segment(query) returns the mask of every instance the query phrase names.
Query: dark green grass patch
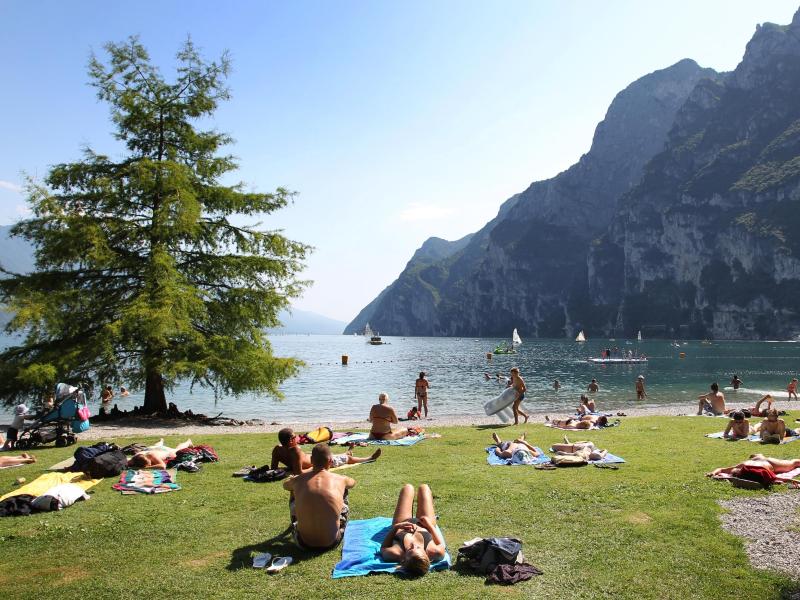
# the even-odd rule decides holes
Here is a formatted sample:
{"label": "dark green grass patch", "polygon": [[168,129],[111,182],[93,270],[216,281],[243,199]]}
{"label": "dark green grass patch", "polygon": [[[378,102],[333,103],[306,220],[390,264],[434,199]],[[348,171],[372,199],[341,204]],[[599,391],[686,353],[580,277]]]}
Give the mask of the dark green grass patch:
{"label": "dark green grass patch", "polygon": [[[541,471],[526,467],[489,467],[483,451],[495,430],[506,440],[525,430],[530,441],[546,449],[565,434],[542,426],[443,428],[441,437],[408,448],[386,447],[379,461],[345,471],[359,482],[350,497],[351,519],[391,515],[400,485],[427,483],[432,487],[441,524],[453,557],[461,542],[477,536],[513,535],[523,540],[525,556],[545,574],[511,589],[485,586],[482,579],[447,571],[411,581],[383,575],[332,581],[330,575],[340,550],[313,557],[296,550],[285,535],[288,523],[288,497],[279,484],[251,484],[230,476],[241,465],[266,463],[276,435],[226,435],[192,436],[195,441],[216,447],[222,459],[196,474],[178,473],[182,491],[154,496],[121,496],[107,479],[93,489],[92,499],[59,513],[0,519],[0,586],[3,598],[139,598],[143,597],[224,598],[481,598],[721,598],[725,597],[780,598],[796,585],[779,575],[751,568],[741,540],[721,531],[719,499],[768,493],[742,490],[704,478],[705,471],[742,460],[759,450],[780,457],[800,457],[800,441],[780,447],[705,439],[702,434],[723,428],[723,418],[625,418],[622,427],[569,435],[571,439],[590,439],[629,461],[617,471],[588,467]],[[38,464],[0,472],[0,491],[9,491],[17,477],[35,478],[43,468],[71,455],[74,448],[37,450]],[[296,562],[276,577],[250,567],[252,554],[263,551],[294,556]],[[359,448],[356,455],[367,455],[373,449]]]}

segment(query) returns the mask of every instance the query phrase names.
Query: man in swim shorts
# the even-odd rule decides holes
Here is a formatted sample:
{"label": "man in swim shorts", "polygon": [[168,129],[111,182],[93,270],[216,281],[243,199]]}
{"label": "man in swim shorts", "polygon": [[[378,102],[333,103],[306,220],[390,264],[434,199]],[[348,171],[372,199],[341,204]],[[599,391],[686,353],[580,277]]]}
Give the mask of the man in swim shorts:
{"label": "man in swim shorts", "polygon": [[525,463],[536,457],[540,454],[538,450],[526,441],[524,433],[512,442],[503,442],[497,433],[493,433],[492,437],[496,445],[494,452],[499,458],[512,459],[512,462]]}
{"label": "man in swim shorts", "polygon": [[725,399],[723,394],[720,392],[718,383],[715,382],[710,385],[711,392],[697,397],[699,402],[697,415],[701,415],[705,413],[717,416],[722,415],[726,413]]}
{"label": "man in swim shorts", "polygon": [[[295,476],[312,470],[312,462],[309,456],[300,448],[297,437],[291,428],[284,428],[278,432],[278,439],[280,443],[273,448],[270,469],[277,469],[281,463]],[[360,458],[352,456],[350,451],[337,455],[331,455],[331,468],[336,468],[348,464],[357,464],[377,460],[381,453],[380,447],[369,458]]]}
{"label": "man in swim shorts", "polygon": [[723,438],[735,440],[748,438],[753,431],[743,412],[738,410],[730,413],[731,418],[723,434]]}
{"label": "man in swim shorts", "polygon": [[283,485],[284,489],[290,492],[290,518],[295,543],[300,549],[311,552],[323,552],[335,548],[342,540],[349,516],[349,508],[347,499],[348,491],[357,484],[352,478],[332,473],[328,470],[334,461],[329,447],[323,443],[315,445],[311,454],[311,470],[286,480]]}
{"label": "man in swim shorts", "polygon": [[155,444],[146,448],[142,451],[137,453],[129,459],[128,466],[137,469],[154,468],[167,469],[167,463],[175,457],[178,451],[193,446],[193,442],[189,439],[179,445],[175,448],[165,446],[163,438]]}
{"label": "man in swim shorts", "polygon": [[770,409],[765,420],[760,423],[757,428],[757,432],[762,442],[778,444],[782,443],[787,431],[785,423],[778,415],[776,409]]}

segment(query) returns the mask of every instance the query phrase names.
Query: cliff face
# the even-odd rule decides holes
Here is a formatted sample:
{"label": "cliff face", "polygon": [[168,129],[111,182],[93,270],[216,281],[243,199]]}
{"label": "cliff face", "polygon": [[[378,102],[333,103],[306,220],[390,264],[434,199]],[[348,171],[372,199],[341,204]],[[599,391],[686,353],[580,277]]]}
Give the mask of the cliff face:
{"label": "cliff face", "polygon": [[664,151],[650,162],[640,183],[622,199],[608,231],[592,245],[588,258],[589,295],[602,318],[592,322],[593,328],[604,332],[649,329],[652,335],[730,338],[787,338],[800,332],[800,115],[800,10],[790,26],[765,25],[758,28],[736,70],[723,80],[705,81],[698,85],[678,113]]}
{"label": "cliff face", "polygon": [[516,326],[527,335],[562,336],[583,322],[608,320],[608,306],[598,316],[587,295],[587,255],[590,242],[606,230],[617,208],[617,199],[640,181],[645,163],[662,149],[677,112],[700,80],[719,77],[712,69],[702,69],[691,60],[684,60],[668,68],[642,77],[617,95],[602,122],[597,126],[591,148],[573,167],[549,180],[538,182],[506,201],[495,218],[474,235],[449,244],[435,238],[427,241],[396,280],[359,314],[344,332],[360,330],[368,320],[376,330],[388,335],[506,335]]}

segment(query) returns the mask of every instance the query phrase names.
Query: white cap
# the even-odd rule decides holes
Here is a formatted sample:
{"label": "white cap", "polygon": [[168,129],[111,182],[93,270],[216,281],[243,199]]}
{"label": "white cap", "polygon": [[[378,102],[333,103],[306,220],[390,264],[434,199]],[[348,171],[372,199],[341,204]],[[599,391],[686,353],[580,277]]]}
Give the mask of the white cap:
{"label": "white cap", "polygon": [[25,415],[28,411],[28,407],[24,404],[20,404],[15,407],[15,414],[18,415]]}

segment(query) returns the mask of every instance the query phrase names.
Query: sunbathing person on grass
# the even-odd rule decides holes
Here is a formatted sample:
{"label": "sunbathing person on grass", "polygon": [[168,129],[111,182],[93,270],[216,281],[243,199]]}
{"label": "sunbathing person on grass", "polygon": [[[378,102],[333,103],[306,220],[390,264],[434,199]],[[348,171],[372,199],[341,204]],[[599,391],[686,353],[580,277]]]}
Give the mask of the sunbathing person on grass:
{"label": "sunbathing person on grass", "polygon": [[25,453],[23,453],[18,456],[0,456],[0,468],[5,467],[9,467],[32,463],[36,462],[36,458],[32,455]]}
{"label": "sunbathing person on grass", "polygon": [[550,420],[549,416],[545,416],[545,421],[554,427],[563,429],[580,430],[592,429],[594,427],[604,427],[608,424],[608,420],[606,416],[588,415],[584,415],[578,418],[568,417],[570,418],[559,420]]}
{"label": "sunbathing person on grass", "polygon": [[567,455],[580,456],[587,461],[599,461],[606,457],[608,450],[603,449],[599,449],[590,441],[580,441],[570,443],[566,436],[564,436],[564,443],[552,444],[552,450],[559,455]]}
{"label": "sunbathing person on grass", "polygon": [[[580,398],[580,404],[577,409],[577,413],[582,416],[596,411],[596,405],[594,399],[591,399],[584,394],[582,394]],[[593,382],[596,380],[592,380]]]}
{"label": "sunbathing person on grass", "polygon": [[[404,428],[396,430],[392,430],[391,424],[397,424],[399,421],[394,408],[389,403],[389,398],[387,393],[380,393],[378,399],[379,403],[372,406],[369,415],[368,419],[372,424],[371,430],[369,435],[369,439],[389,440],[395,440],[412,435],[412,430]],[[420,427],[413,430],[414,431],[422,431]]]}
{"label": "sunbathing person on grass", "polygon": [[137,453],[129,459],[128,466],[136,469],[155,468],[166,469],[168,462],[175,458],[178,451],[193,446],[193,442],[189,439],[179,445],[175,448],[165,446],[163,438],[154,445],[148,447],[142,451]]}
{"label": "sunbathing person on grass", "polygon": [[311,455],[312,469],[285,481],[283,485],[284,489],[290,492],[290,517],[294,540],[298,548],[311,552],[322,552],[335,548],[342,540],[349,516],[348,491],[357,484],[352,478],[332,473],[328,470],[334,461],[329,445],[322,443],[314,446]]}
{"label": "sunbathing person on grass", "polygon": [[749,437],[754,431],[749,422],[742,411],[734,411],[730,413],[731,419],[728,423],[723,435],[724,438],[734,440],[745,439]]}
{"label": "sunbathing person on grass", "polygon": [[496,456],[506,459],[512,459],[512,462],[525,463],[540,455],[539,451],[525,440],[525,433],[522,434],[512,442],[503,442],[500,438],[497,433],[493,433],[492,437],[496,445],[494,452]]}
{"label": "sunbathing person on grass", "polygon": [[770,457],[766,457],[762,454],[752,454],[748,460],[733,466],[714,469],[713,471],[706,473],[706,477],[714,477],[723,474],[727,474],[737,477],[753,472],[753,469],[764,469],[774,474],[780,474],[789,472],[800,467],[800,459],[779,459]]}
{"label": "sunbathing person on grass", "polygon": [[[291,428],[284,428],[278,432],[278,439],[280,443],[273,448],[270,469],[277,469],[281,463],[294,475],[312,470],[312,460],[300,447],[298,443],[298,438]],[[342,454],[332,455],[332,463],[330,468],[336,468],[348,464],[356,464],[374,461],[381,455],[381,450],[377,449],[369,458],[359,458],[352,456],[351,451]]]}
{"label": "sunbathing person on grass", "polygon": [[780,444],[787,434],[792,435],[796,432],[791,430],[787,430],[786,425],[784,420],[779,418],[777,411],[771,408],[767,413],[765,420],[755,426],[755,431],[759,436],[762,442]]}
{"label": "sunbathing person on grass", "polygon": [[381,546],[381,557],[388,562],[397,562],[406,573],[413,576],[427,575],[431,562],[443,559],[446,550],[444,542],[436,527],[437,518],[435,513],[432,494],[428,484],[420,485],[417,491],[417,505],[416,518],[413,518],[414,487],[407,483],[401,490],[397,503],[391,527]]}

